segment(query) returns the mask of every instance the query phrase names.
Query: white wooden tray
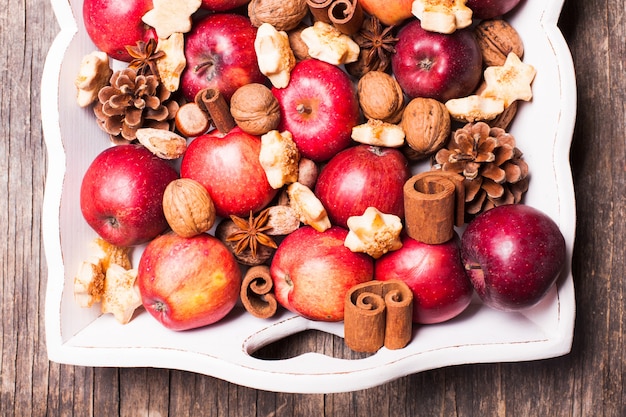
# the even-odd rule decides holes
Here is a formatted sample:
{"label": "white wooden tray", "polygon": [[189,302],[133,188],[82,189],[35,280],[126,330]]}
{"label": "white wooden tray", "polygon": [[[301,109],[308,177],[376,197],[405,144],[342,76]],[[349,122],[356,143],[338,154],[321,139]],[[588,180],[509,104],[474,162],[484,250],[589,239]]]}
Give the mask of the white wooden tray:
{"label": "white wooden tray", "polygon": [[521,105],[511,130],[529,165],[532,179],[524,202],[549,214],[559,224],[567,243],[568,265],[555,287],[539,305],[523,313],[504,313],[489,309],[476,301],[460,316],[448,323],[416,327],[412,342],[402,350],[382,350],[364,359],[338,359],[315,353],[307,353],[290,359],[264,360],[253,357],[251,353],[269,343],[310,328],[343,336],[343,323],[312,322],[285,312],[269,320],[258,319],[238,308],[218,324],[192,331],[177,333],[165,329],[143,310],[127,325],[119,325],[111,315],[100,315],[98,308],[80,309],[73,300],[73,277],[81,260],[86,259],[87,243],[96,236],[82,219],[78,201],[81,178],[89,163],[109,143],[94,121],[90,110],[80,109],[75,103],[74,79],[82,57],[95,49],[82,25],[82,1],[51,0],[61,29],[49,52],[42,80],[42,118],[48,153],[48,170],[43,211],[43,235],[49,275],[47,284],[45,318],[48,355],[51,361],[82,366],[155,367],[186,370],[209,375],[241,385],[271,391],[310,393],[346,392],[371,387],[412,373],[457,364],[535,360],[563,355],[570,351],[574,329],[575,301],[570,265],[575,231],[575,201],[569,162],[569,152],[576,111],[576,87],[570,52],[556,25],[564,0],[524,0],[510,21],[522,36],[525,47],[524,61],[536,67],[537,75],[533,84],[534,101]]}

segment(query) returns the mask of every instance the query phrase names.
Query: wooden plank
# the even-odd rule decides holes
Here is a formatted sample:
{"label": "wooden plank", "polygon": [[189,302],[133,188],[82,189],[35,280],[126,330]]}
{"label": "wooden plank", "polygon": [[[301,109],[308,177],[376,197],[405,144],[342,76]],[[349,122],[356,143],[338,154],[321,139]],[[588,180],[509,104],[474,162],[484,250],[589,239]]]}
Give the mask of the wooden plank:
{"label": "wooden plank", "polygon": [[[322,395],[283,394],[254,390],[193,373],[158,369],[129,369],[76,367],[49,363],[45,352],[44,297],[47,272],[41,244],[41,207],[44,188],[46,157],[41,131],[39,87],[46,51],[58,31],[49,2],[9,0],[0,16],[0,48],[0,97],[4,98],[0,107],[0,208],[2,252],[0,259],[0,349],[0,416],[121,416],[125,415],[198,416],[307,416],[340,415],[414,416],[419,415],[462,416],[596,416],[621,417],[626,415],[625,289],[626,147],[623,130],[626,125],[626,77],[624,67],[626,54],[623,0],[567,0],[560,23],[572,50],[578,83],[578,118],[572,149],[572,162],[577,199],[578,226],[573,266],[578,310],[573,352],[565,357],[526,363],[467,365],[429,371],[411,375],[371,389],[350,393]],[[281,356],[310,351],[349,356],[343,345],[332,336],[308,332],[266,351]]]}

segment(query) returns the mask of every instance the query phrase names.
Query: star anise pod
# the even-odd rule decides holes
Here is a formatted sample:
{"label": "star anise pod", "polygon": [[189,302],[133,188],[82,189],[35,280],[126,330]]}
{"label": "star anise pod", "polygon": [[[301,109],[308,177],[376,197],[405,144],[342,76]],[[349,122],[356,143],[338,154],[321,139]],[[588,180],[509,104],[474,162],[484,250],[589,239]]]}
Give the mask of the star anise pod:
{"label": "star anise pod", "polygon": [[159,77],[156,61],[166,55],[163,51],[156,51],[157,45],[156,39],[152,38],[145,42],[139,39],[135,46],[126,46],[126,49],[133,59],[129,63],[128,67],[134,69],[140,75],[149,75],[151,74]]}
{"label": "star anise pod", "polygon": [[360,30],[354,35],[354,39],[361,49],[359,60],[351,66],[350,72],[357,76],[361,76],[367,72],[376,70],[381,71],[386,71],[389,67],[392,54],[396,53],[395,45],[398,41],[394,34],[395,25],[388,26],[381,24],[380,20],[374,16],[370,16],[364,20]]}
{"label": "star anise pod", "polygon": [[236,254],[239,254],[249,248],[254,258],[256,257],[258,244],[272,248],[277,248],[276,244],[272,238],[264,232],[272,227],[267,225],[269,218],[269,209],[264,209],[256,218],[251,211],[248,221],[242,218],[234,215],[230,215],[231,219],[240,230],[229,235],[225,240],[236,243],[234,250]]}

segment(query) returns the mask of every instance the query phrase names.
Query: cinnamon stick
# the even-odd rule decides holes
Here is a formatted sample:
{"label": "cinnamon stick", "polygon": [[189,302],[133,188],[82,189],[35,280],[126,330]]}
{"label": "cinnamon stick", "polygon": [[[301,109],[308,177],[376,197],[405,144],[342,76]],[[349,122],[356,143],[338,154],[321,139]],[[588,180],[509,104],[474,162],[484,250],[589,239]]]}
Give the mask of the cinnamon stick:
{"label": "cinnamon stick", "polygon": [[243,279],[240,293],[241,299],[245,309],[257,318],[268,318],[273,316],[277,310],[277,302],[272,291],[273,287],[273,282],[269,271],[269,267],[265,265],[257,265],[248,269]]}
{"label": "cinnamon stick", "polygon": [[372,353],[377,351],[384,346],[389,349],[399,349],[405,347],[410,341],[412,334],[413,295],[407,284],[399,280],[392,280],[388,281],[372,281],[356,285],[348,293],[345,300],[344,319],[344,339],[348,347],[355,351]]}
{"label": "cinnamon stick", "polygon": [[221,92],[214,88],[207,88],[202,90],[196,95],[195,102],[206,109],[210,116],[216,129],[221,133],[226,134],[236,126],[234,119],[231,114],[229,106]]}
{"label": "cinnamon stick", "polygon": [[328,10],[328,15],[332,24],[340,31],[345,34],[352,35],[356,33],[361,28],[364,18],[363,10],[358,0],[335,0],[330,6]]}
{"label": "cinnamon stick", "polygon": [[413,294],[411,290],[405,282],[398,280],[391,280],[384,283],[385,303],[387,308],[387,312],[384,347],[394,350],[405,347],[410,341],[412,334],[413,304]]}
{"label": "cinnamon stick", "polygon": [[330,23],[330,17],[328,12],[331,5],[335,0],[307,0],[307,4],[311,12],[314,21],[321,21],[325,23]]}
{"label": "cinnamon stick", "polygon": [[415,175],[404,184],[405,230],[410,237],[421,242],[429,244],[439,244],[450,240],[454,235],[454,226],[463,224],[464,200],[464,189],[461,175],[449,173],[441,171],[429,171]]}

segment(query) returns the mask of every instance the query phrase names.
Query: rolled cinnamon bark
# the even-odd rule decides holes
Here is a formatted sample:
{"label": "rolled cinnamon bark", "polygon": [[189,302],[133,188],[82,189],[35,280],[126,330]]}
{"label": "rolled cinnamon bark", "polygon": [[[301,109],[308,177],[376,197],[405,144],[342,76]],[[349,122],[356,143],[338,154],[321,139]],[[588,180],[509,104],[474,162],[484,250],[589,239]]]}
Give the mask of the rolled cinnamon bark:
{"label": "rolled cinnamon bark", "polygon": [[413,302],[413,293],[406,283],[398,280],[385,281],[385,303],[387,312],[384,347],[393,350],[403,348],[410,342],[412,334]]}
{"label": "rolled cinnamon bark", "polygon": [[437,171],[428,171],[413,176],[404,184],[405,228],[407,233],[411,238],[427,244],[439,244],[450,240],[454,234],[454,225],[463,225],[464,201],[464,193],[463,180],[460,175]]}
{"label": "rolled cinnamon bark", "polygon": [[307,4],[311,12],[314,21],[321,21],[326,23],[330,23],[329,9],[331,5],[335,0],[307,0]]}
{"label": "rolled cinnamon bark", "polygon": [[242,302],[246,310],[256,317],[263,318],[268,318],[273,316],[277,310],[277,302],[272,291],[273,287],[273,282],[269,271],[269,267],[265,265],[257,265],[248,269],[243,279],[240,294]]}
{"label": "rolled cinnamon bark", "polygon": [[225,98],[218,89],[208,88],[200,91],[196,96],[194,101],[202,108],[203,106],[209,114],[212,120],[214,125],[219,132],[225,134],[234,128],[236,124],[230,112],[230,108]]}
{"label": "rolled cinnamon bark", "polygon": [[351,288],[346,297],[344,313],[344,340],[349,348],[358,352],[374,353],[384,346],[390,349],[399,349],[405,347],[410,341],[412,334],[413,295],[409,287],[404,282],[396,280],[388,281],[372,281],[356,285]]}
{"label": "rolled cinnamon bark", "polygon": [[335,0],[330,6],[328,10],[330,21],[338,30],[345,34],[351,35],[357,32],[361,28],[364,18],[363,10],[358,0]]}

